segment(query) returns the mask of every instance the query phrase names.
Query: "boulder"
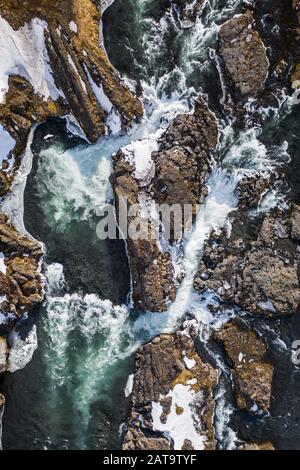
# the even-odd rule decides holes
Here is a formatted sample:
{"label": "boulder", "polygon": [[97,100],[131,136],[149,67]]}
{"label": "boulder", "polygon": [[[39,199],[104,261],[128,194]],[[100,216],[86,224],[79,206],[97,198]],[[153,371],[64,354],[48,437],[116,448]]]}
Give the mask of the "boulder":
{"label": "boulder", "polygon": [[[4,104],[0,104],[0,122],[17,144],[11,153],[15,160],[13,167],[7,172],[8,163],[5,161],[0,172],[0,195],[5,193],[10,189],[14,175],[19,167],[21,155],[26,145],[29,132],[33,124],[44,121],[48,116],[55,115],[61,116],[71,112],[74,116],[91,142],[96,142],[100,135],[105,134],[107,128],[106,124],[113,109],[120,120],[120,128],[126,128],[143,114],[142,104],[137,97],[120,78],[110,63],[105,51],[99,43],[101,20],[101,11],[92,0],[56,0],[49,2],[45,0],[25,1],[20,4],[19,0],[0,0],[1,15],[13,29],[18,30],[34,18],[39,18],[46,23],[43,33],[52,74],[57,88],[61,93],[57,101],[40,96],[27,80],[27,75],[24,71],[24,76],[16,76],[12,74],[9,78],[9,85]],[[103,100],[108,103],[103,106]],[[100,97],[101,92],[104,98]]]}
{"label": "boulder", "polygon": [[223,344],[226,356],[229,362],[232,372],[234,394],[238,408],[254,413],[258,411],[267,411],[270,406],[270,402],[272,386],[273,366],[266,361],[266,347],[262,339],[258,338],[254,332],[242,328],[235,323],[231,322],[223,327],[221,330],[214,333],[214,337]]}
{"label": "boulder", "polygon": [[219,33],[219,48],[221,56],[224,62],[225,70],[239,97],[255,97],[263,90],[269,71],[269,62],[264,44],[261,38],[255,28],[252,12],[248,11],[244,14],[236,15],[221,26]]}
{"label": "boulder", "polygon": [[213,421],[215,405],[213,392],[217,382],[217,371],[209,364],[203,361],[196,350],[195,343],[197,335],[197,327],[194,321],[187,321],[183,329],[174,334],[162,334],[149,343],[141,347],[136,356],[135,374],[129,414],[123,444],[123,449],[158,449],[162,450],[201,449],[215,449],[216,445]]}
{"label": "boulder", "polygon": [[239,450],[250,451],[271,451],[276,450],[271,442],[267,442],[265,443],[246,443],[242,445],[239,449]]}

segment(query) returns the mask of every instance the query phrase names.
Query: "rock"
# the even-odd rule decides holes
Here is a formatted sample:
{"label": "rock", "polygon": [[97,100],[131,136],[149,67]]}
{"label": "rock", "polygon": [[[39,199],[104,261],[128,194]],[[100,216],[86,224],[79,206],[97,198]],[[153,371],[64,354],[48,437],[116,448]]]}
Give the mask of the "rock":
{"label": "rock", "polygon": [[251,313],[269,316],[278,315],[286,315],[294,313],[298,310],[300,299],[300,289],[298,276],[299,252],[297,245],[292,238],[290,228],[297,216],[296,211],[292,214],[275,213],[265,216],[258,233],[252,240],[247,240],[247,230],[240,234],[237,227],[244,224],[239,218],[239,214],[232,218],[233,232],[228,239],[223,229],[219,234],[213,233],[204,248],[204,255],[200,265],[200,269],[195,278],[194,285],[196,289],[202,291],[206,289],[215,290],[222,300],[232,302]]}
{"label": "rock", "polygon": [[25,147],[32,124],[44,121],[50,115],[65,115],[68,111],[73,114],[91,142],[95,142],[106,130],[105,124],[110,112],[98,96],[97,88],[102,91],[120,118],[120,128],[127,128],[134,119],[139,119],[143,113],[142,104],[121,79],[110,63],[105,52],[99,45],[101,12],[92,0],[55,0],[50,3],[46,0],[24,1],[21,6],[19,0],[0,0],[1,15],[16,31],[35,18],[40,18],[46,22],[48,27],[44,29],[44,38],[56,87],[63,92],[57,102],[40,96],[27,80],[27,76],[21,77],[12,75],[9,79],[9,89],[6,95],[5,104],[0,104],[0,122],[17,142],[13,152],[15,159],[14,166],[8,175],[6,171],[0,171],[1,194],[5,194],[10,188],[14,175],[20,164],[20,157]]}
{"label": "rock", "polygon": [[21,155],[25,149],[30,131],[33,125],[45,120],[49,116],[66,114],[67,108],[62,102],[54,102],[51,98],[44,100],[42,96],[35,92],[31,84],[23,77],[14,75],[9,77],[9,88],[6,94],[5,103],[0,103],[0,122],[11,136],[17,142],[9,157],[13,159],[13,165],[9,170],[2,167],[0,182],[0,195],[6,194],[9,190],[15,174],[20,164]]}
{"label": "rock", "polygon": [[300,206],[294,204],[293,207],[292,218],[292,222],[291,235],[292,239],[296,241],[298,243],[300,243]]}
{"label": "rock", "polygon": [[[117,217],[119,218],[124,198],[127,198],[129,208],[135,205],[139,206],[137,217],[128,217],[128,226],[135,220],[146,227],[145,231],[149,234],[150,230],[143,214],[147,212],[151,223],[156,223],[147,209],[155,204],[178,204],[182,209],[185,203],[192,205],[195,214],[200,202],[206,191],[205,182],[208,173],[211,153],[218,143],[218,128],[216,118],[209,110],[204,100],[199,98],[194,113],[177,116],[159,141],[160,151],[152,153],[148,173],[143,174],[142,178],[137,176],[134,155],[129,157],[125,150],[120,150],[115,157],[111,182],[114,188]],[[145,310],[161,312],[167,310],[168,303],[175,299],[177,281],[174,277],[174,270],[170,250],[162,250],[158,247],[156,234],[151,240],[147,233],[143,240],[128,237],[126,241],[129,260],[132,275],[133,295],[134,307]],[[173,230],[167,240],[171,243],[175,240]]]}
{"label": "rock", "polygon": [[247,209],[256,208],[261,200],[262,196],[266,193],[273,181],[273,176],[256,175],[254,176],[246,176],[240,180],[235,191],[235,193],[239,200],[239,207],[242,209]]}
{"label": "rock", "polygon": [[[0,213],[0,250],[3,254],[3,263],[5,267],[0,273],[0,294],[3,298],[1,304],[1,313],[6,317],[5,326],[1,325],[1,333],[8,337],[15,324],[19,317],[28,312],[36,305],[42,301],[44,293],[42,279],[40,272],[40,264],[43,254],[43,249],[41,244],[34,240],[26,236],[19,234],[10,222],[7,216]],[[6,348],[4,351],[4,344],[5,338],[3,338],[2,345],[2,362],[0,359],[0,373],[5,371],[7,367],[7,359],[8,352],[6,343]],[[6,358],[4,362],[4,355]]]}
{"label": "rock", "polygon": [[216,118],[209,110],[204,100],[200,98],[195,106],[195,110],[193,114],[183,114],[176,117],[166,132],[160,140],[161,148],[159,152],[153,154],[153,159],[155,163],[155,173],[153,184],[154,199],[159,204],[166,204],[170,205],[177,204],[190,204],[194,206],[201,203],[201,197],[206,195],[205,181],[210,168],[210,160],[211,154],[216,147],[218,142],[218,128]]}
{"label": "rock", "polygon": [[[123,444],[123,449],[159,449],[163,450],[200,449],[215,449],[216,445],[213,422],[215,405],[213,391],[217,383],[217,372],[213,367],[202,360],[195,347],[195,340],[198,333],[193,321],[189,321],[184,324],[184,329],[174,334],[163,334],[155,338],[152,342],[141,347],[136,356],[136,369],[130,408],[130,412]],[[175,420],[175,424],[170,429],[170,419]],[[184,421],[185,434],[182,434],[181,428]]]}
{"label": "rock", "polygon": [[0,411],[1,413],[1,408],[3,408],[5,404],[5,398],[1,393],[0,395]]}
{"label": "rock", "polygon": [[223,343],[226,355],[232,369],[233,385],[234,392],[238,408],[254,413],[260,410],[265,411],[269,410],[272,385],[273,370],[273,366],[265,360],[266,348],[264,342],[256,336],[254,332],[245,330],[234,323],[228,323],[222,330],[218,331],[214,334],[215,338]]}
{"label": "rock", "polygon": [[[8,351],[8,346],[6,338],[2,337],[0,337],[0,374],[4,373],[7,369],[7,365]],[[1,397],[3,395],[0,395],[0,399]]]}
{"label": "rock", "polygon": [[179,19],[182,27],[185,28],[191,27],[194,24],[197,17],[201,11],[205,4],[205,0],[174,0],[173,3],[175,4]]}
{"label": "rock", "polygon": [[271,451],[276,450],[271,442],[267,442],[265,443],[246,443],[239,448],[239,450],[252,451]]}
{"label": "rock", "polygon": [[224,62],[226,72],[229,78],[232,82],[238,95],[242,97],[247,96],[255,97],[263,90],[269,71],[269,63],[264,44],[254,26],[254,21],[252,12],[248,11],[244,14],[236,15],[221,26],[219,33],[219,47],[220,53]]}

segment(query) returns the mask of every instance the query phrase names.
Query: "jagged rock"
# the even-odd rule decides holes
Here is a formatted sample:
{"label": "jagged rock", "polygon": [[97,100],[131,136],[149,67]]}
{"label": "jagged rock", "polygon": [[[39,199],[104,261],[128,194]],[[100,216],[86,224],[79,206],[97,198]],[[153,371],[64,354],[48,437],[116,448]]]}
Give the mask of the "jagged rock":
{"label": "jagged rock", "polygon": [[278,212],[265,216],[258,233],[252,240],[247,240],[247,231],[239,233],[239,226],[243,225],[243,221],[239,219],[239,213],[233,220],[233,232],[228,239],[224,230],[218,233],[213,233],[204,248],[204,255],[200,265],[200,269],[195,278],[194,285],[197,290],[210,289],[216,291],[222,300],[233,302],[242,308],[254,314],[262,314],[267,316],[292,314],[298,310],[300,299],[300,290],[298,274],[299,256],[299,248],[292,238],[291,229],[297,213],[295,209],[291,215]]}
{"label": "jagged rock", "polygon": [[205,0],[174,0],[173,2],[176,7],[180,21],[182,27],[187,28],[192,26],[205,4]]}
{"label": "jagged rock", "polygon": [[[121,150],[114,158],[114,166],[111,182],[114,189],[117,214],[119,219],[121,200],[127,198],[129,207],[137,203],[140,207],[138,219],[142,226],[144,221],[143,210],[154,203],[171,205],[176,204],[192,204],[196,213],[196,205],[200,202],[206,191],[205,182],[209,170],[210,154],[217,144],[218,140],[218,128],[216,119],[203,99],[199,99],[193,114],[178,115],[159,141],[160,151],[152,153],[152,165],[149,165],[149,171],[142,179],[136,176],[134,158],[129,160],[128,155]],[[166,311],[169,302],[175,300],[176,288],[176,279],[174,279],[174,270],[170,252],[160,250],[156,239],[140,239],[136,240],[129,236],[126,241],[132,276],[133,292],[133,300],[136,308],[152,311]],[[128,226],[134,218],[128,216]],[[174,241],[170,235],[170,242]]]}
{"label": "jagged rock", "polygon": [[256,336],[255,332],[244,330],[234,323],[228,323],[222,330],[215,332],[214,337],[223,343],[226,355],[230,364],[232,371],[234,393],[238,407],[251,412],[255,412],[259,410],[265,411],[269,410],[272,385],[273,370],[273,366],[265,361],[266,349],[264,342]]}
{"label": "jagged rock", "polygon": [[3,408],[5,404],[5,398],[1,393],[0,395],[0,411],[1,413],[1,408]]}
{"label": "jagged rock", "polygon": [[[60,102],[55,102],[50,98],[46,100],[41,96],[35,92],[32,86],[25,78],[18,76],[11,76],[9,79],[9,87],[4,104],[0,104],[0,122],[11,136],[15,139],[16,145],[8,157],[9,159],[3,161],[0,171],[0,195],[6,194],[10,188],[14,175],[20,164],[20,156],[25,149],[30,131],[33,125],[43,120],[52,115],[63,115],[67,108]],[[6,172],[10,160],[13,160],[13,165]]]}
{"label": "jagged rock", "polygon": [[193,114],[182,114],[176,117],[166,132],[160,140],[161,148],[159,152],[153,154],[153,159],[155,163],[155,174],[153,182],[153,191],[155,201],[159,204],[166,204],[170,205],[177,204],[190,204],[195,206],[201,202],[201,197],[206,195],[205,179],[210,169],[210,160],[211,152],[215,149],[218,142],[218,128],[216,118],[209,110],[204,100],[200,98],[197,103]]}
{"label": "jagged rock", "polygon": [[[7,369],[8,347],[8,346],[6,338],[2,337],[0,337],[0,374],[4,373]],[[0,399],[1,397],[3,395],[0,395]]]}
{"label": "jagged rock", "polygon": [[5,171],[0,172],[0,181],[3,194],[7,192],[19,163],[19,158],[24,148],[32,124],[43,121],[50,115],[63,115],[70,110],[80,124],[90,141],[95,142],[100,135],[106,132],[105,122],[114,108],[119,115],[121,127],[125,128],[129,126],[133,119],[138,119],[143,113],[141,102],[123,82],[109,61],[105,52],[99,45],[101,12],[92,0],[66,0],[49,2],[45,0],[25,1],[21,3],[17,0],[0,0],[1,15],[16,31],[36,17],[45,21],[48,25],[44,29],[44,38],[55,83],[62,95],[56,103],[50,99],[46,100],[37,93],[24,77],[10,77],[9,86],[4,105],[0,105],[0,122],[16,141],[14,154],[17,158],[12,172],[8,176]]}
{"label": "jagged rock", "polygon": [[264,443],[246,443],[239,448],[239,450],[252,451],[271,451],[275,450],[274,446],[273,445],[271,442],[268,442]]}
{"label": "jagged rock", "polygon": [[252,12],[248,11],[245,14],[237,15],[232,18],[221,26],[219,33],[219,43],[220,53],[224,62],[226,71],[236,90],[242,96],[256,96],[259,92],[263,90],[265,82],[268,76],[269,64],[264,44],[257,31],[255,30]]}
{"label": "jagged rock", "polygon": [[8,254],[29,255],[36,259],[40,259],[43,254],[43,249],[41,244],[35,240],[23,235],[19,234],[9,221],[8,217],[4,214],[0,212],[0,248],[3,252]]}
{"label": "jagged rock", "polygon": [[[197,328],[193,321],[188,321],[184,326],[184,330],[171,335],[163,334],[157,337],[150,343],[143,346],[136,355],[136,366],[130,410],[126,433],[124,438],[123,449],[159,449],[163,450],[174,449],[215,449],[216,444],[215,439],[213,421],[215,405],[213,395],[213,390],[217,383],[217,372],[213,367],[202,360],[195,347],[195,341],[197,334]],[[170,425],[170,419],[175,420],[175,424]],[[185,429],[181,429],[183,421],[185,422]],[[185,400],[181,399],[185,394]]]}
{"label": "jagged rock", "polygon": [[239,207],[242,209],[253,208],[257,207],[262,197],[267,191],[272,183],[273,178],[272,176],[256,175],[254,176],[246,176],[240,180],[235,191],[235,193],[239,200]]}
{"label": "jagged rock", "polygon": [[[6,317],[5,326],[1,326],[1,333],[8,337],[18,318],[23,314],[29,311],[43,299],[43,288],[42,279],[40,273],[40,262],[43,255],[43,250],[41,244],[34,240],[26,236],[19,234],[9,221],[7,216],[0,213],[0,250],[3,254],[3,263],[4,267],[0,272],[0,279],[1,313]],[[7,369],[2,368],[2,373]]]}

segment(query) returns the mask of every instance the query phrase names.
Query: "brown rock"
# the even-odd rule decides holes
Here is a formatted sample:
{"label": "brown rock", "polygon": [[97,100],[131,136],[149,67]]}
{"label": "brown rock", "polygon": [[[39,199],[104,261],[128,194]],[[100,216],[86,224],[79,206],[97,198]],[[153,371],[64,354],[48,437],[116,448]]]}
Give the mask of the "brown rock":
{"label": "brown rock", "polygon": [[[4,373],[7,369],[8,347],[8,346],[6,338],[2,337],[0,337],[0,374]],[[0,396],[1,398],[1,394]]]}
{"label": "brown rock", "polygon": [[1,393],[0,396],[0,412],[2,407],[3,408],[5,404],[5,398]]}
{"label": "brown rock", "polygon": [[219,42],[220,52],[225,65],[226,72],[234,85],[237,92],[243,96],[256,96],[263,88],[268,75],[269,67],[269,62],[266,53],[266,49],[257,31],[255,30],[253,17],[251,12],[247,11],[245,14],[237,15],[222,25],[219,34]]}
{"label": "brown rock", "polygon": [[272,182],[273,178],[269,176],[256,175],[254,176],[246,176],[240,180],[235,191],[235,193],[239,200],[239,207],[242,209],[252,208],[256,208],[261,200],[262,196],[266,193],[270,186]]}
{"label": "brown rock", "polygon": [[[107,114],[98,101],[91,82],[92,79],[98,87],[103,87],[104,92],[119,113],[124,128],[128,127],[134,119],[141,117],[143,113],[141,102],[126,86],[110,63],[105,52],[99,45],[101,12],[92,0],[55,0],[51,2],[44,0],[23,1],[15,0],[0,0],[0,8],[2,17],[16,30],[36,16],[48,22],[44,33],[46,45],[55,82],[58,88],[62,90],[66,100],[61,99],[56,103],[50,99],[46,100],[37,94],[30,84],[22,77],[11,76],[9,80],[9,89],[6,96],[6,104],[0,106],[0,121],[8,132],[16,139],[16,146],[13,152],[16,159],[13,170],[8,174],[0,170],[1,193],[5,194],[10,188],[14,175],[20,163],[20,157],[25,147],[32,124],[43,121],[50,115],[65,115],[70,109],[80,124],[90,141],[95,142],[99,136],[105,133],[105,121]],[[72,31],[69,25],[72,20],[77,25],[77,32]]]}
{"label": "brown rock", "polygon": [[246,443],[238,449],[240,450],[251,451],[261,451],[259,450],[266,451],[271,451],[276,450],[271,442],[267,442],[265,443]]}
{"label": "brown rock", "polygon": [[[218,129],[217,122],[214,116],[209,110],[203,99],[199,99],[193,114],[178,115],[160,140],[160,151],[153,153],[152,158],[155,168],[154,174],[142,182],[136,178],[134,164],[128,161],[121,150],[114,158],[114,169],[111,179],[115,194],[116,211],[119,218],[121,199],[127,198],[129,207],[140,202],[143,198],[150,203],[165,204],[171,205],[176,204],[182,205],[189,204],[193,205],[195,214],[197,209],[197,205],[206,192],[205,181],[209,170],[210,154],[216,146],[218,141]],[[128,256],[131,269],[133,285],[133,300],[136,308],[152,311],[166,311],[169,303],[175,299],[177,281],[174,277],[174,270],[171,257],[169,252],[162,252],[158,247],[156,237],[145,236],[143,240],[135,240],[130,237],[126,239]],[[142,224],[144,220],[140,212],[135,219]],[[168,242],[173,243],[174,234],[172,230]],[[128,226],[134,219],[129,216]],[[150,223],[148,227],[146,233],[150,234]]]}
{"label": "brown rock", "polygon": [[[160,404],[162,412],[160,419],[162,426],[168,426],[168,417],[172,410],[179,420],[187,412],[192,412],[194,416],[194,427],[199,436],[199,447],[203,443],[205,449],[214,449],[216,445],[214,433],[213,419],[215,406],[213,392],[217,382],[217,371],[207,363],[203,362],[195,348],[194,342],[196,337],[196,330],[193,322],[186,322],[184,330],[172,335],[162,334],[149,343],[142,347],[136,356],[136,370],[131,402],[130,413],[127,424],[127,430],[124,438],[123,449],[174,449],[174,442],[164,432],[154,429],[152,412],[155,403]],[[190,390],[193,397],[188,410],[176,403],[173,393],[177,386],[183,386]],[[188,435],[181,443],[181,449],[194,449]]]}
{"label": "brown rock", "polygon": [[291,215],[275,214],[265,216],[257,237],[247,242],[247,235],[243,233],[237,237],[234,228],[239,225],[239,213],[233,220],[233,235],[228,239],[224,231],[218,234],[213,234],[204,249],[204,255],[200,265],[200,269],[195,278],[194,285],[197,290],[210,289],[216,291],[222,300],[234,302],[242,308],[254,314],[262,314],[268,316],[276,314],[285,315],[295,313],[298,308],[300,300],[300,289],[298,275],[299,252],[295,243],[291,237],[290,226],[296,226],[296,211]]}
{"label": "brown rock", "polygon": [[273,370],[273,366],[265,361],[266,348],[264,342],[256,336],[254,332],[243,329],[235,323],[229,323],[221,330],[215,333],[214,337],[223,343],[226,355],[230,364],[232,371],[234,393],[238,407],[251,412],[255,412],[259,410],[265,411],[269,410],[272,385]]}

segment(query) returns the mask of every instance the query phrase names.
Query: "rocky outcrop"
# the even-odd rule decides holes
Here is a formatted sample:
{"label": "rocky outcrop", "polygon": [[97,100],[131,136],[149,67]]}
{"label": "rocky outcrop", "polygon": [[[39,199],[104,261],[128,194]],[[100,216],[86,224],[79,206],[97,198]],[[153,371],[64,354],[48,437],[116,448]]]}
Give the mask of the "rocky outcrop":
{"label": "rocky outcrop", "polygon": [[41,245],[34,240],[26,236],[20,235],[10,223],[8,219],[4,214],[0,214],[0,246],[1,258],[0,281],[0,307],[1,311],[0,334],[6,336],[1,338],[2,344],[2,348],[0,372],[5,372],[7,365],[8,353],[7,338],[17,320],[25,313],[31,310],[34,306],[42,301],[43,293],[42,279],[40,273],[40,264],[43,253]]}
{"label": "rocky outcrop", "polygon": [[257,208],[262,198],[267,192],[271,186],[276,177],[275,174],[268,175],[262,174],[254,174],[256,175],[247,176],[243,177],[238,183],[236,188],[235,193],[239,201],[239,208],[244,210],[245,209],[250,209]]}
{"label": "rocky outcrop", "polygon": [[210,164],[211,152],[216,148],[218,141],[218,127],[216,118],[209,110],[204,100],[201,97],[195,107],[195,111],[191,114],[182,114],[176,117],[160,140],[160,150],[152,155],[153,160],[155,164],[155,172],[152,186],[153,196],[157,204],[166,204],[170,205],[177,204],[188,204],[196,207],[207,193],[205,183],[206,177],[210,169]]}
{"label": "rocky outcrop", "polygon": [[[165,203],[169,206],[176,204],[183,208],[184,204],[190,204],[196,214],[197,206],[206,192],[205,182],[209,171],[210,156],[218,141],[218,130],[216,118],[209,110],[204,100],[199,98],[194,113],[178,115],[173,122],[159,140],[159,150],[152,153],[148,158],[145,151],[143,166],[143,171],[138,172],[135,151],[123,149],[114,157],[114,166],[111,181],[114,189],[117,214],[119,220],[122,202],[126,197],[129,208],[135,205],[139,208],[134,217],[128,215],[128,227],[134,220],[135,226],[144,227],[145,237],[134,239],[128,235],[126,242],[132,277],[133,301],[136,308],[152,311],[165,311],[169,302],[175,300],[176,282],[172,260],[170,245],[174,240],[174,233],[172,229],[165,250],[158,242],[157,222],[150,213],[155,204],[161,205]],[[150,225],[157,227],[151,232]]]}
{"label": "rocky outcrop", "polygon": [[228,239],[224,230],[212,234],[204,249],[204,255],[200,265],[200,269],[195,278],[194,285],[196,289],[202,291],[208,289],[217,292],[222,301],[228,301],[233,302],[250,313],[268,316],[293,314],[298,310],[300,299],[300,290],[298,274],[299,259],[298,236],[298,209],[296,206],[290,214],[284,214],[280,210],[265,216],[260,226],[258,234],[249,235],[250,219],[243,219],[239,214],[233,215],[231,235]]}
{"label": "rocky outcrop", "polygon": [[236,399],[237,406],[241,409],[254,413],[261,411],[267,411],[270,406],[271,391],[272,387],[273,367],[270,363],[266,361],[266,347],[264,343],[254,332],[243,329],[235,323],[228,323],[222,330],[215,332],[214,337],[224,345],[225,353],[230,365],[232,373],[234,394]]}
{"label": "rocky outcrop", "polygon": [[187,321],[183,330],[171,335],[163,334],[141,348],[136,357],[136,365],[129,417],[126,426],[126,431],[123,443],[123,450],[144,449],[176,450],[187,449],[214,449],[216,445],[213,422],[215,404],[213,394],[217,381],[217,372],[213,367],[202,360],[195,347],[197,328],[193,321]]}
{"label": "rocky outcrop", "polygon": [[50,116],[55,115],[61,115],[66,112],[66,107],[62,100],[55,102],[51,98],[44,100],[42,96],[35,92],[31,84],[24,78],[20,76],[11,76],[9,79],[9,88],[5,97],[5,103],[0,104],[0,122],[9,134],[16,142],[15,146],[5,159],[2,162],[2,167],[0,170],[0,196],[6,194],[9,190],[15,174],[20,164],[20,159],[22,154],[25,149],[30,131],[33,125],[38,123]]}
{"label": "rocky outcrop", "polygon": [[[117,131],[128,127],[134,119],[138,119],[143,113],[141,102],[124,83],[110,63],[104,50],[99,45],[101,34],[100,27],[101,11],[92,0],[68,0],[49,2],[45,0],[25,1],[21,3],[17,0],[0,0],[1,17],[5,19],[11,28],[12,41],[14,44],[14,29],[18,33],[25,24],[28,37],[36,35],[36,44],[44,43],[44,49],[37,52],[40,56],[32,60],[45,61],[43,81],[48,82],[47,73],[57,88],[52,99],[41,95],[28,80],[29,73],[25,70],[24,77],[11,75],[4,103],[0,105],[0,122],[11,136],[17,141],[12,153],[15,157],[19,157],[24,148],[28,131],[32,124],[43,121],[50,115],[61,115],[69,111],[73,114],[91,142],[95,142],[99,136],[108,131]],[[2,193],[8,190],[14,171],[8,176],[2,170]],[[32,24],[37,17],[40,22]],[[19,69],[24,69],[24,64]]]}
{"label": "rocky outcrop", "polygon": [[263,42],[255,28],[252,12],[248,11],[245,14],[237,15],[222,25],[219,32],[219,47],[220,53],[224,62],[226,74],[236,90],[237,97],[255,97],[263,90],[265,82],[268,76],[269,67],[269,63]]}

